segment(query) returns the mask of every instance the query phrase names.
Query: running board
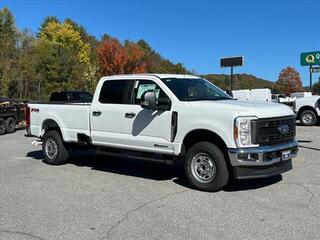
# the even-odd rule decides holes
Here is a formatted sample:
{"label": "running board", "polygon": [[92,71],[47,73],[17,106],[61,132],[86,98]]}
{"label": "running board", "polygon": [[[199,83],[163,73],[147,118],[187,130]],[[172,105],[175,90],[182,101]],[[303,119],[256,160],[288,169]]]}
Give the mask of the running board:
{"label": "running board", "polygon": [[119,158],[125,158],[129,159],[140,160],[152,162],[163,163],[169,165],[174,165],[174,160],[170,159],[159,159],[150,157],[142,156],[137,156],[129,154],[118,152],[120,153],[115,152],[111,152],[105,151],[101,149],[98,149],[97,152],[102,154],[105,155],[106,155]]}

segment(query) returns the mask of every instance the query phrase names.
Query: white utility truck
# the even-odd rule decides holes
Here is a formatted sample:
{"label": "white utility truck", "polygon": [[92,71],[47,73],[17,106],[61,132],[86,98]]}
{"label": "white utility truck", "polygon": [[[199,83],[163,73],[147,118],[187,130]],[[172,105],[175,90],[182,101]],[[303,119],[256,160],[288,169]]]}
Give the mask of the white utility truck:
{"label": "white utility truck", "polygon": [[267,88],[262,88],[264,89],[248,89],[236,90],[232,91],[233,95],[234,98],[240,100],[251,100],[268,101],[272,101],[272,97],[271,90]]}
{"label": "white utility truck", "polygon": [[104,150],[108,155],[174,163],[183,166],[187,179],[194,188],[207,191],[217,191],[224,187],[230,178],[241,179],[267,177],[280,174],[292,169],[292,158],[296,156],[298,150],[297,145],[294,112],[288,107],[281,104],[235,100],[208,81],[195,76],[187,75],[161,74],[138,74],[103,77],[98,83],[92,103],[88,104],[82,103],[30,103],[27,112],[28,133],[41,139],[45,162],[52,164],[61,164],[67,161],[70,153],[73,149],[84,148],[92,148]]}
{"label": "white utility truck", "polygon": [[320,96],[312,95],[310,96],[302,97],[298,97],[294,100],[293,107],[294,111],[296,114],[302,125],[309,126],[311,126],[315,125],[318,121],[320,116]]}

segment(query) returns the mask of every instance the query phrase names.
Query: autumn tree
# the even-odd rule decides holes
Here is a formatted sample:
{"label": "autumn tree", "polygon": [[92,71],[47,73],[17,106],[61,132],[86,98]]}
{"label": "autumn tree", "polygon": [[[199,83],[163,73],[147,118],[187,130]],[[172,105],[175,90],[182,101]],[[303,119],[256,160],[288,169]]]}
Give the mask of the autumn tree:
{"label": "autumn tree", "polygon": [[144,53],[142,49],[135,43],[131,42],[127,42],[123,46],[117,39],[110,37],[105,37],[100,46],[98,47],[97,52],[99,60],[100,66],[100,70],[103,75],[125,74],[132,73],[141,73],[146,72],[146,62],[142,60],[144,60]]}
{"label": "autumn tree", "polygon": [[147,72],[166,73],[182,74],[186,74],[191,73],[180,63],[173,64],[170,60],[163,58],[160,54],[155,52],[145,40],[141,39],[137,43],[144,52],[144,60],[146,64]]}
{"label": "autumn tree", "polygon": [[303,91],[302,80],[301,82],[300,74],[292,67],[288,66],[280,72],[279,77],[276,83],[276,87],[280,92],[285,94],[288,95],[294,92],[296,92]]}
{"label": "autumn tree", "polygon": [[44,25],[39,35],[38,47],[40,56],[40,67],[44,68],[46,72],[46,78],[53,88],[49,88],[49,92],[57,89],[57,84],[60,84],[60,89],[63,90],[72,88],[85,89],[86,82],[85,81],[85,76],[90,69],[90,46],[83,41],[79,32],[73,28],[73,25],[67,22],[60,23],[56,21],[50,21]]}

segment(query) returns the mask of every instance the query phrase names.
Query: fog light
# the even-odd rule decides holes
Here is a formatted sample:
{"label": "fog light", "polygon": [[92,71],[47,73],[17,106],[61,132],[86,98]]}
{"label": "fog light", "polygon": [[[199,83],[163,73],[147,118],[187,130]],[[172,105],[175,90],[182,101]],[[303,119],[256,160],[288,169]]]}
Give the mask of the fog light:
{"label": "fog light", "polygon": [[264,156],[264,161],[271,161],[273,158],[273,154],[271,153],[265,153]]}
{"label": "fog light", "polygon": [[239,153],[238,155],[238,159],[244,161],[258,161],[259,157],[257,153]]}

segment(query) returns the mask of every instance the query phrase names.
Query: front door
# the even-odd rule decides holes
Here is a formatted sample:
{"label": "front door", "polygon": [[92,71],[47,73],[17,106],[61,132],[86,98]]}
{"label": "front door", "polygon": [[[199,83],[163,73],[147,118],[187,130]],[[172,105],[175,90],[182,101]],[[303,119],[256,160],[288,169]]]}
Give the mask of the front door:
{"label": "front door", "polygon": [[156,91],[157,97],[158,99],[168,98],[167,94],[159,87],[157,83],[151,80],[137,80],[134,85],[131,98],[131,104],[127,105],[125,118],[124,119],[124,130],[127,134],[126,145],[133,149],[137,147],[146,151],[165,153],[173,153],[173,147],[170,140],[171,136],[171,111],[155,110],[144,109],[140,105],[141,97],[145,91],[150,90]]}

